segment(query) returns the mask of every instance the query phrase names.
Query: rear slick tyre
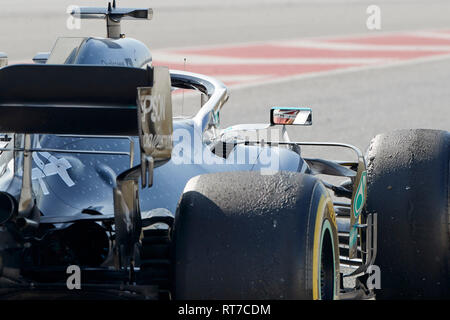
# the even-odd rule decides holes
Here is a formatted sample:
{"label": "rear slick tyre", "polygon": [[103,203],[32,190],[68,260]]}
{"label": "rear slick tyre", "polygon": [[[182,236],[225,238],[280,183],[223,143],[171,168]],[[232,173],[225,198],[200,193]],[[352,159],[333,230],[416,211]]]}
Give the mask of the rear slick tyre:
{"label": "rear slick tyre", "polygon": [[339,292],[339,254],[336,221],[332,203],[327,191],[321,182],[312,176],[296,173],[279,173],[272,175],[262,175],[258,172],[229,172],[203,175],[191,179],[187,184],[178,206],[173,233],[174,253],[174,298],[180,300],[195,299],[336,299]]}
{"label": "rear slick tyre", "polygon": [[378,252],[375,264],[380,267],[381,277],[381,289],[376,291],[377,299],[433,299],[450,298],[450,264],[449,173],[450,133],[445,131],[431,130],[402,130],[376,136],[372,141],[367,154],[368,180],[366,212],[378,214]]}

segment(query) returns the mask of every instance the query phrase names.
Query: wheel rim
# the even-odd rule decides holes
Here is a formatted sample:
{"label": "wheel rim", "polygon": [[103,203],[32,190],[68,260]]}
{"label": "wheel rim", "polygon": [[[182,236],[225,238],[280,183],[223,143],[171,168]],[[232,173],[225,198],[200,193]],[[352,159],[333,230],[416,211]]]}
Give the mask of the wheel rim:
{"label": "wheel rim", "polygon": [[330,224],[328,220],[325,220],[323,226],[320,247],[320,254],[319,273],[319,298],[322,300],[331,300],[335,298],[335,271],[334,246]]}

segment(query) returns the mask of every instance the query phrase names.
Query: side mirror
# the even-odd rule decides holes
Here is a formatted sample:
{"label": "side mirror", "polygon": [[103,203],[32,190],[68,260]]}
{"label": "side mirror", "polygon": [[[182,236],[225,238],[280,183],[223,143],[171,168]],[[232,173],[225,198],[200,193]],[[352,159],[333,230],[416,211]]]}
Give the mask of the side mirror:
{"label": "side mirror", "polygon": [[50,55],[50,52],[39,52],[32,59],[34,63],[39,64],[45,64],[47,61]]}
{"label": "side mirror", "polygon": [[270,111],[270,119],[271,125],[298,125],[307,126],[312,125],[312,108],[284,107],[273,107]]}

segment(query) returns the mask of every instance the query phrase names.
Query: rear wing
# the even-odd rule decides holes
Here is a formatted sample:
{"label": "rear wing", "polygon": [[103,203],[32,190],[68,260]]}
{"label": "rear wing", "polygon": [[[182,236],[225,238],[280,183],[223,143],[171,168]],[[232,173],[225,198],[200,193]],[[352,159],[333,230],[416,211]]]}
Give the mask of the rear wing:
{"label": "rear wing", "polygon": [[31,135],[37,133],[52,134],[113,135],[130,135],[139,136],[141,163],[119,174],[116,178],[116,185],[113,190],[115,227],[116,231],[115,256],[116,268],[128,268],[133,265],[134,250],[141,234],[141,220],[138,181],[140,177],[143,188],[151,186],[153,181],[153,168],[166,162],[171,159],[173,125],[172,120],[171,77],[167,67],[157,67],[144,69],[108,66],[54,65],[14,65],[0,69],[0,132],[24,134],[23,147],[13,146],[9,151],[23,152],[21,187],[17,209],[14,214],[19,229],[40,225],[40,215],[32,186],[32,153],[40,150],[33,148]]}
{"label": "rear wing", "polygon": [[153,87],[154,68],[143,69],[114,66],[49,65],[12,65],[0,69],[0,132],[57,134],[116,135],[138,135],[137,106],[137,87]]}

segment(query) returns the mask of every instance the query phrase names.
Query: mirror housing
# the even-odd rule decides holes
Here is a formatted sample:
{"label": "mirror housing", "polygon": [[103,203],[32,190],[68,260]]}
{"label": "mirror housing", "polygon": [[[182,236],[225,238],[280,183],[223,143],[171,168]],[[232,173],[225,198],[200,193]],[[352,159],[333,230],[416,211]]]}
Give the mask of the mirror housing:
{"label": "mirror housing", "polygon": [[297,125],[308,126],[312,125],[312,108],[286,107],[273,107],[270,111],[270,121],[271,125]]}
{"label": "mirror housing", "polygon": [[34,63],[39,64],[45,64],[47,61],[51,53],[49,52],[38,52],[32,59]]}

